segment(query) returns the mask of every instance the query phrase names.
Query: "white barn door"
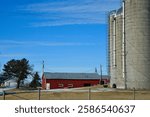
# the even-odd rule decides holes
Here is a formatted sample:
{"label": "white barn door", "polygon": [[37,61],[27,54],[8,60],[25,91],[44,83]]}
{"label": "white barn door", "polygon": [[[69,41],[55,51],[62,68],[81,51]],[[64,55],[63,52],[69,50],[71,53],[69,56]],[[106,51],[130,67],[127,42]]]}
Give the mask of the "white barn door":
{"label": "white barn door", "polygon": [[50,83],[46,83],[46,90],[49,90],[50,88]]}

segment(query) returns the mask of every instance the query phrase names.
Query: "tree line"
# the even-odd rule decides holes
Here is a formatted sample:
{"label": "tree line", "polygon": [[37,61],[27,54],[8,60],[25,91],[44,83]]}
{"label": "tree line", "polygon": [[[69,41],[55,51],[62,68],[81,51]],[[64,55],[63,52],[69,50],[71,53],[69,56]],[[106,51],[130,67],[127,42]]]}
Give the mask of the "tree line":
{"label": "tree line", "polygon": [[13,59],[9,61],[5,64],[4,65],[3,71],[2,75],[5,80],[10,79],[11,79],[15,78],[16,80],[17,85],[16,88],[20,88],[20,84],[23,82],[25,82],[23,81],[29,77],[27,76],[31,76],[32,77],[32,81],[30,82],[29,87],[36,88],[39,86],[41,86],[41,81],[39,80],[41,80],[39,75],[38,72],[33,72],[33,66],[29,64],[29,60],[28,60],[24,58],[20,60]]}

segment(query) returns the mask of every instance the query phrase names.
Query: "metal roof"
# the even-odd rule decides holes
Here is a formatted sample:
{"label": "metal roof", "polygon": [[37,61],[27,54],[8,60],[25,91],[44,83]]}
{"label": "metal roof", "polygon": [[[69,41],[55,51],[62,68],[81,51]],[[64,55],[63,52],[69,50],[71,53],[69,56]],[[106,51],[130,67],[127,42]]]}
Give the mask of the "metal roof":
{"label": "metal roof", "polygon": [[[48,72],[44,72],[44,77],[47,79],[78,79],[82,80],[83,78],[83,80],[85,79],[88,80],[86,79],[91,80],[100,79],[101,77],[98,73],[59,73],[55,72],[57,73]],[[109,77],[107,75],[103,75],[102,78],[104,79],[108,79]]]}
{"label": "metal roof", "polygon": [[116,15],[118,15],[122,14],[123,10],[122,6],[121,8],[120,8],[117,10],[113,10],[109,12],[110,17],[111,16]]}
{"label": "metal roof", "polygon": [[117,11],[117,15],[122,14],[123,10],[122,6],[121,9],[120,7]]}
{"label": "metal roof", "polygon": [[117,11],[115,10],[113,10],[109,12],[109,14],[110,16],[115,15]]}

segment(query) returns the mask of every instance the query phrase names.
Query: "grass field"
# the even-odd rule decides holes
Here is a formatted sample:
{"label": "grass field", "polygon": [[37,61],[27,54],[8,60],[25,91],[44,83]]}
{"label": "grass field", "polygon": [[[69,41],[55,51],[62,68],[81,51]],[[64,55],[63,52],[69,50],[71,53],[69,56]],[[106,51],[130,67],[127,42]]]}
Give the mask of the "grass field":
{"label": "grass field", "polygon": [[[135,91],[135,93],[131,90],[112,90],[108,88],[109,89],[107,92],[107,88],[96,87],[92,87],[90,91],[90,97],[89,94],[89,88],[83,88],[74,90],[60,91],[41,91],[41,100],[88,100],[90,98],[92,100],[133,100],[135,96],[136,101],[137,100],[150,100],[150,91]],[[9,94],[5,96],[5,99],[8,100],[38,100],[38,91],[20,90],[18,90],[14,89],[16,90],[6,91],[9,92],[13,92],[16,94]],[[3,96],[0,96],[0,100],[3,100]]]}

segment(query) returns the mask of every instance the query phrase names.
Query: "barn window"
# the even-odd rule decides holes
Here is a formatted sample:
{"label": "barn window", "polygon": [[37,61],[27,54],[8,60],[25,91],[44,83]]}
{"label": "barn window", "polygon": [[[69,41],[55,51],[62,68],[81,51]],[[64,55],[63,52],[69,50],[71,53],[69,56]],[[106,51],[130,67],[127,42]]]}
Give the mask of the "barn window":
{"label": "barn window", "polygon": [[84,83],[84,87],[87,87],[92,85],[89,83]]}
{"label": "barn window", "polygon": [[68,84],[68,88],[73,88],[73,84]]}
{"label": "barn window", "polygon": [[58,84],[58,87],[64,87],[64,84]]}

